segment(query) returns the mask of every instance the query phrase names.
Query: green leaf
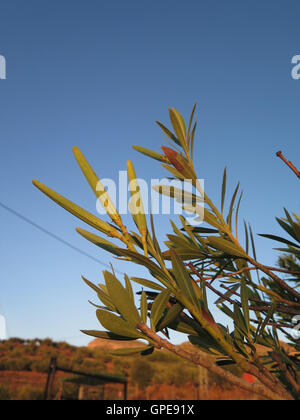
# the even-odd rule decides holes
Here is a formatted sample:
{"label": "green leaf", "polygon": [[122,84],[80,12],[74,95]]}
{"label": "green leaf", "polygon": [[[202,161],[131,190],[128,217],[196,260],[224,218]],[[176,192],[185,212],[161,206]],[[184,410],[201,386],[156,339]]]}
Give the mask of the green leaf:
{"label": "green leaf", "polygon": [[243,333],[243,335],[247,336],[248,333],[247,328],[246,322],[244,317],[243,316],[242,312],[237,304],[235,304],[234,307],[234,322],[236,329],[237,327],[239,331]]}
{"label": "green leaf", "polygon": [[110,236],[114,233],[118,234],[118,232],[107,223],[104,222],[100,219],[67,199],[36,180],[34,180],[32,184],[36,187],[51,199],[63,208],[78,218],[91,226],[96,229]]}
{"label": "green leaf", "polygon": [[127,274],[125,274],[124,277],[125,281],[126,289],[130,297],[132,302],[134,303],[134,295],[132,287],[131,282]]}
{"label": "green leaf", "polygon": [[152,188],[154,191],[162,195],[176,199],[177,202],[182,203],[193,203],[193,204],[197,202],[203,203],[203,198],[183,189],[178,188],[174,186],[169,185],[165,185],[159,184],[161,185],[154,185]]}
{"label": "green leaf", "polygon": [[152,345],[151,345],[141,348],[142,347],[123,349],[124,348],[114,350],[110,352],[111,355],[118,356],[129,356],[138,354],[142,355],[146,353],[149,354],[150,351],[153,352],[154,348]]}
{"label": "green leaf", "polygon": [[231,201],[228,217],[228,224],[230,227],[231,229],[231,224],[232,218],[233,208],[236,198],[239,188],[239,182],[235,190]]}
{"label": "green leaf", "polygon": [[173,271],[175,276],[176,282],[180,290],[190,302],[192,302],[196,309],[200,310],[200,304],[198,299],[195,293],[194,288],[192,282],[194,281],[189,274],[185,266],[179,257],[173,249],[171,255]]}
{"label": "green leaf", "polygon": [[115,334],[128,337],[135,338],[145,338],[144,334],[137,331],[130,323],[111,313],[103,310],[98,310],[96,313],[99,320],[103,327],[108,330]]}
{"label": "green leaf", "polygon": [[100,288],[95,285],[95,284],[91,282],[87,279],[82,276],[83,281],[92,289],[97,293],[102,292]]}
{"label": "green leaf", "polygon": [[290,225],[289,225],[285,222],[282,220],[278,218],[276,218],[277,221],[284,230],[297,241],[298,241],[297,237],[294,232]]}
{"label": "green leaf", "polygon": [[128,159],[127,164],[128,177],[130,184],[130,192],[132,197],[130,202],[131,204],[131,208],[130,210],[135,221],[137,225],[139,231],[142,236],[142,240],[145,247],[145,254],[147,257],[146,237],[148,232],[146,219],[145,212],[142,200],[140,189],[134,168],[132,162]]}
{"label": "green leaf", "polygon": [[207,238],[209,245],[229,255],[245,258],[248,258],[247,254],[240,248],[239,248],[231,242],[227,240],[217,237],[211,236]]}
{"label": "green leaf", "polygon": [[223,213],[224,206],[226,191],[226,189],[227,171],[225,166],[223,177],[222,187],[221,202],[221,211],[223,215]]}
{"label": "green leaf", "polygon": [[214,303],[218,305],[219,304],[224,303],[222,302],[226,301],[225,297],[228,298],[229,298],[240,288],[240,284],[237,284],[230,287],[231,290],[226,292],[224,295],[224,298],[220,298]]}
{"label": "green leaf", "polygon": [[242,191],[239,198],[237,207],[236,212],[236,237],[238,237],[238,220],[239,210],[241,202],[243,195],[243,191]]}
{"label": "green leaf", "polygon": [[166,289],[166,290],[162,291],[155,299],[153,303],[150,318],[151,324],[151,328],[155,331],[158,323],[161,318],[164,311],[166,310],[167,304],[169,301],[170,295],[170,291]]}
{"label": "green leaf", "polygon": [[246,285],[246,282],[243,278],[241,281],[241,300],[243,311],[245,322],[247,327],[248,335],[250,331],[250,322],[249,303],[249,296],[248,289]]}
{"label": "green leaf", "polygon": [[128,292],[117,279],[114,275],[107,271],[104,271],[104,275],[108,292],[109,295],[113,303],[116,307],[118,311],[123,317],[127,321],[134,326],[135,326],[141,322],[138,312],[133,302],[129,293]]}
{"label": "green leaf", "polygon": [[159,328],[159,330],[164,330],[162,329],[166,328],[175,321],[184,309],[182,305],[179,303],[177,303],[172,306],[172,307],[168,309],[166,314],[164,318],[161,321],[158,326]]}
{"label": "green leaf", "polygon": [[254,237],[253,234],[251,226],[249,224],[250,236],[251,240],[252,248],[253,255],[255,260],[257,260],[255,245]]}
{"label": "green leaf", "polygon": [[186,150],[187,144],[186,133],[186,129],[184,121],[182,117],[177,110],[173,108],[174,109],[169,109],[169,114],[172,125],[175,133],[183,149]]}
{"label": "green leaf", "polygon": [[172,321],[174,322],[169,323],[169,324],[168,328],[172,329],[172,330],[186,334],[195,335],[199,334],[198,333],[193,327],[183,322],[176,320]]}
{"label": "green leaf", "polygon": [[162,164],[163,167],[168,171],[177,179],[179,179],[183,181],[184,180],[184,176],[176,169],[172,166],[166,164]]}
{"label": "green leaf", "polygon": [[134,145],[133,148],[133,149],[146,156],[164,163],[168,163],[168,159],[163,155],[148,149],[146,149],[146,148]]}
{"label": "green leaf", "polygon": [[[168,234],[167,236],[173,245],[175,245],[180,248],[187,251],[195,251],[195,244],[192,244],[189,240],[189,239],[185,237],[184,239],[181,237],[175,236],[177,235]],[[198,248],[197,251],[199,252]]]}
{"label": "green leaf", "polygon": [[219,346],[217,342],[204,330],[203,329],[200,333],[199,331],[197,336],[191,335],[187,336],[191,344],[200,348],[201,350],[211,354],[218,355],[228,355],[224,351],[221,346]]}
{"label": "green leaf", "polygon": [[222,226],[218,220],[215,215],[214,215],[205,208],[204,209],[204,221],[210,225],[218,229],[218,230],[222,230]]}
{"label": "green leaf", "polygon": [[264,321],[258,329],[257,332],[257,336],[262,336],[264,332],[266,327],[270,320],[273,316],[276,310],[277,306],[277,301],[273,301],[272,304],[269,309],[265,319]]}
{"label": "green leaf", "polygon": [[245,220],[244,221],[245,238],[245,248],[247,255],[249,252],[249,237],[248,228]]}
{"label": "green leaf", "polygon": [[275,235],[267,234],[259,234],[259,236],[264,237],[269,239],[274,240],[278,242],[285,243],[285,244],[299,248],[300,248],[300,246],[286,239]]}
{"label": "green leaf", "polygon": [[167,286],[169,284],[169,280],[166,278],[166,274],[161,268],[161,267],[156,264],[148,258],[142,255],[132,251],[125,249],[118,249],[118,252],[122,255],[126,257],[128,257],[135,263],[143,266],[147,268],[154,277],[159,277],[159,278],[161,282],[162,283]]}
{"label": "green leaf", "polygon": [[206,234],[209,233],[207,234],[214,233],[218,233],[218,230],[209,228],[199,227],[193,227],[192,230],[193,232],[198,233]]}
{"label": "green leaf", "polygon": [[188,137],[190,143],[191,137],[191,129],[194,115],[197,104],[195,103],[192,110],[189,121],[188,130]]}
{"label": "green leaf", "polygon": [[104,331],[84,330],[80,331],[86,335],[91,336],[97,338],[110,340],[123,341],[128,341],[135,340],[135,338],[122,336],[115,334],[111,332],[105,331]]}
{"label": "green leaf", "polygon": [[158,284],[146,279],[142,278],[131,277],[131,281],[132,281],[139,284],[143,286],[151,289],[160,291],[164,290],[164,288]]}
{"label": "green leaf", "polygon": [[151,209],[150,215],[150,219],[152,235],[152,239],[150,235],[148,235],[148,238],[154,248],[155,254],[155,258],[159,263],[162,269],[163,268],[164,270],[165,267],[162,252],[158,241],[156,236],[154,224],[154,220],[152,212],[152,210]]}
{"label": "green leaf", "polygon": [[115,222],[121,219],[117,211],[115,206],[109,196],[104,187],[99,179],[78,147],[74,147],[73,150],[74,155],[86,179],[94,193],[99,200],[105,210],[112,220]]}
{"label": "green leaf", "polygon": [[107,251],[117,256],[120,256],[119,249],[119,247],[118,247],[111,242],[108,241],[100,237],[99,236],[84,230],[80,228],[76,228],[77,233],[78,233],[90,242]]}
{"label": "green leaf", "polygon": [[197,126],[197,121],[196,121],[193,127],[192,131],[190,135],[190,144],[191,156],[193,160],[194,152],[194,142],[195,134]]}
{"label": "green leaf", "polygon": [[[188,261],[198,259],[205,259],[206,257],[207,256],[199,251],[195,250],[187,250],[176,248],[176,252],[180,259],[184,261]],[[172,250],[168,251],[166,251],[163,253],[164,259],[169,260],[171,260],[172,256]]]}
{"label": "green leaf", "polygon": [[173,133],[166,127],[161,123],[158,121],[155,122],[158,124],[158,125],[167,136],[168,137],[178,145],[181,145],[180,141],[179,141]]}

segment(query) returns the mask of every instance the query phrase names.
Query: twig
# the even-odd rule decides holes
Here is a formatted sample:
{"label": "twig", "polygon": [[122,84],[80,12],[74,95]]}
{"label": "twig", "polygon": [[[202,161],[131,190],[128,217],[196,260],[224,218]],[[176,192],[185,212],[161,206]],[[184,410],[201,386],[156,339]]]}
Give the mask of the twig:
{"label": "twig", "polygon": [[[255,267],[244,267],[244,268],[232,273],[224,273],[216,277],[214,276],[204,277],[203,280],[211,280],[217,278],[232,277],[243,273],[244,272],[248,271],[257,270],[257,268]],[[297,272],[284,269],[281,269],[273,267],[265,266],[268,270],[275,271],[287,274],[291,274],[300,275],[300,272]],[[201,280],[195,280],[198,282]]]}
{"label": "twig", "polygon": [[[291,302],[287,300],[280,297],[281,296],[276,296],[275,298],[277,299],[278,303],[278,309],[279,307],[280,309],[281,305],[286,305],[292,307],[300,307],[300,303],[295,302]],[[266,305],[270,305],[271,307],[271,303],[266,301],[261,300],[253,297],[249,297],[249,299],[250,301]],[[224,284],[221,284],[220,288],[221,287],[235,295],[239,297],[241,297],[242,296],[238,293],[225,286]]]}
{"label": "twig", "polygon": [[285,290],[289,292],[292,295],[297,298],[298,302],[300,299],[300,294],[291,287],[287,285],[284,281],[277,276],[266,266],[257,262],[257,261],[251,258],[249,258],[249,262],[257,268],[266,274]]}
{"label": "twig", "polygon": [[281,151],[278,151],[276,154],[278,157],[282,159],[291,170],[295,173],[298,178],[300,178],[300,173],[296,167],[295,167],[291,161],[288,161],[282,153]]}
{"label": "twig", "polygon": [[[237,306],[242,307],[241,303],[236,301],[234,301],[224,294],[223,294],[212,286],[210,283],[206,282],[205,285],[218,296],[223,299],[234,305],[239,305]],[[249,309],[255,311],[268,311],[270,306],[270,302],[258,301],[257,299],[257,303],[259,303],[264,306],[252,306],[254,305],[249,306]],[[295,315],[299,314],[299,310],[290,308],[282,307],[279,303],[277,307],[278,312],[290,314]],[[200,274],[193,265],[192,263],[188,264],[188,265],[195,275],[197,275],[201,282],[201,276]],[[220,287],[224,287],[227,290],[238,296],[241,296],[236,292],[235,292],[223,285]],[[254,301],[254,298],[249,298],[249,300]]]}

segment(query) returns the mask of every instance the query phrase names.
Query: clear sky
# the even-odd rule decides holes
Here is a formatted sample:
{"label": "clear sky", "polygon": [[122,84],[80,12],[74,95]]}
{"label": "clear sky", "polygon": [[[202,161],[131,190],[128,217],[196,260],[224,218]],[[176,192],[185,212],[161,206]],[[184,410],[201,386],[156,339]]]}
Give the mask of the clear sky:
{"label": "clear sky", "polygon": [[[165,175],[159,165],[132,150],[130,145],[135,144],[158,150],[163,143],[160,129],[154,124],[156,119],[168,124],[168,107],[175,107],[187,118],[195,101],[198,105],[199,126],[197,135],[196,154],[200,177],[205,179],[206,191],[212,198],[219,200],[223,170],[226,165],[231,188],[239,180],[245,192],[240,214],[252,224],[255,233],[280,233],[274,218],[283,215],[283,207],[299,213],[299,181],[274,154],[281,149],[299,167],[300,81],[291,78],[292,57],[300,53],[300,37],[299,26],[300,4],[298,0],[239,1],[235,0],[163,0],[112,0],[108,2],[100,0],[2,0],[0,4],[0,55],[5,56],[7,64],[7,80],[0,80],[0,168],[1,202],[105,263],[114,262],[115,268],[133,275],[140,274],[136,267],[114,261],[109,255],[88,243],[76,234],[74,227],[84,225],[53,203],[32,186],[31,179],[36,178],[90,210],[95,211],[95,200],[72,155],[72,146],[79,145],[100,177],[118,178],[118,170],[126,170],[126,159],[132,159],[139,176],[148,179]],[[94,282],[101,281],[103,267],[46,235],[0,207],[1,223],[1,267],[0,312],[6,316],[9,336],[34,337],[50,337],[80,345],[89,342],[78,330],[98,328],[94,310],[87,301],[94,298],[93,294],[81,281],[81,273]],[[269,264],[275,264],[274,243],[257,237],[258,258]],[[161,240],[169,229],[167,218],[155,218]]]}

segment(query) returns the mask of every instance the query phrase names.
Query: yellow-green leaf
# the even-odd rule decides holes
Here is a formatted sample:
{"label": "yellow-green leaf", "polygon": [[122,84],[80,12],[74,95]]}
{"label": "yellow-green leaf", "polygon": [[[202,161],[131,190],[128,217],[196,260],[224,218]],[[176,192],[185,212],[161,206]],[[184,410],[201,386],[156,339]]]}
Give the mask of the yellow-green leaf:
{"label": "yellow-green leaf", "polygon": [[108,292],[110,298],[111,298],[112,302],[124,319],[134,326],[136,326],[141,320],[138,312],[130,295],[117,278],[111,273],[107,271],[103,272],[105,279],[106,285]]}
{"label": "yellow-green leaf", "polygon": [[209,245],[229,255],[245,258],[248,258],[247,254],[240,248],[235,245],[227,240],[217,237],[216,237],[211,236],[207,238],[207,243],[208,241]]}
{"label": "yellow-green leaf", "polygon": [[132,338],[145,338],[143,334],[137,331],[131,324],[112,313],[102,310],[97,310],[97,315],[98,319],[104,328],[113,333],[118,335],[131,337]]}
{"label": "yellow-green leaf", "polygon": [[41,183],[35,180],[34,179],[33,183],[36,187],[51,199],[62,207],[81,220],[98,230],[112,237],[120,237],[118,231],[111,226],[87,211],[83,209],[69,200],[54,191]]}
{"label": "yellow-green leaf", "polygon": [[118,226],[122,225],[121,218],[117,211],[115,206],[109,196],[101,182],[81,152],[77,147],[73,147],[73,151],[76,159],[80,167],[90,186],[109,216]]}

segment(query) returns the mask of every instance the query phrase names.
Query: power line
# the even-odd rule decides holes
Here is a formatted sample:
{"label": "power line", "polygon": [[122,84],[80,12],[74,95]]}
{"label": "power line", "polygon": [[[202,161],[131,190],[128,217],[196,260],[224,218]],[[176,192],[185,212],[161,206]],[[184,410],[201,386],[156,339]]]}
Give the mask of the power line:
{"label": "power line", "polygon": [[[49,236],[84,256],[98,263],[107,268],[111,269],[111,266],[96,258],[84,251],[68,242],[62,238],[44,228],[13,209],[4,204],[5,203],[0,202],[0,207],[1,207],[17,217],[27,223]],[[117,270],[114,271],[119,274],[124,275],[124,273]]]}

